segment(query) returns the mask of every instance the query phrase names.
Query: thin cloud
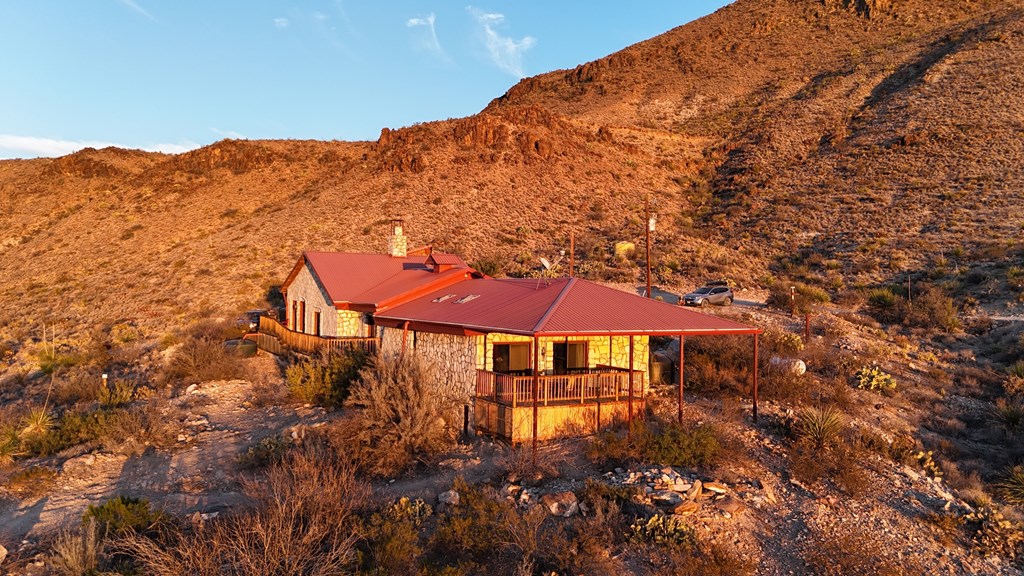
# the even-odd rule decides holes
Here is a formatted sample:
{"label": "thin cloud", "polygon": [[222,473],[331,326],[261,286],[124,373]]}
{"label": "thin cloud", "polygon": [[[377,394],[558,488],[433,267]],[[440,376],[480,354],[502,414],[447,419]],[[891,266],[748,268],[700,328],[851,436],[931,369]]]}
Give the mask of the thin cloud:
{"label": "thin cloud", "polygon": [[187,140],[177,143],[160,143],[139,147],[103,141],[85,140],[67,140],[5,134],[0,134],[0,157],[7,158],[52,157],[67,155],[87,147],[96,148],[114,147],[125,148],[136,148],[147,151],[168,153],[173,154],[184,152],[200,147],[200,144]]}
{"label": "thin cloud", "polygon": [[447,56],[441,45],[437,36],[435,27],[436,17],[434,13],[430,13],[426,18],[409,18],[406,23],[407,28],[426,28],[429,33],[421,38],[420,42],[420,46],[428,51],[436,54],[447,60]]}
{"label": "thin cloud", "polygon": [[234,131],[228,130],[221,130],[214,127],[210,127],[210,130],[216,134],[225,138],[236,139],[246,139],[246,136],[240,133]]}
{"label": "thin cloud", "polygon": [[276,28],[283,29],[288,27],[290,23],[289,19],[284,17],[277,17],[279,18],[274,18],[273,23]]}
{"label": "thin cloud", "polygon": [[157,21],[157,19],[133,0],[116,0],[121,4],[155,22]]}
{"label": "thin cloud", "polygon": [[496,27],[504,23],[505,18],[503,14],[485,12],[469,5],[467,9],[480,26],[483,40],[492,61],[497,67],[519,78],[524,78],[522,60],[523,54],[536,44],[536,39],[530,36],[526,36],[519,40],[504,36],[497,31]]}

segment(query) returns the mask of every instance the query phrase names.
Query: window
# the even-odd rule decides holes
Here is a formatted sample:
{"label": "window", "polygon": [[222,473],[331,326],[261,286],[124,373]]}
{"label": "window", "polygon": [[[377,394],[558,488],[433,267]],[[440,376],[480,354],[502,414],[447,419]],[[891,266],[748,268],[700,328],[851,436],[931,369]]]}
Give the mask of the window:
{"label": "window", "polygon": [[298,313],[297,320],[298,326],[297,331],[300,332],[305,333],[306,328],[305,315],[306,310],[304,301],[298,301]]}
{"label": "window", "polygon": [[313,334],[317,336],[321,336],[321,311],[317,308],[313,313]]}
{"label": "window", "polygon": [[587,342],[557,342],[553,344],[553,369],[556,374],[563,374],[576,372],[584,370],[588,367],[587,354]]}
{"label": "window", "polygon": [[291,316],[289,324],[289,329],[295,331],[297,330],[298,322],[298,301],[293,300],[292,305]]}
{"label": "window", "polygon": [[527,343],[515,344],[495,344],[493,347],[492,359],[494,372],[505,373],[527,373],[530,369],[530,345]]}

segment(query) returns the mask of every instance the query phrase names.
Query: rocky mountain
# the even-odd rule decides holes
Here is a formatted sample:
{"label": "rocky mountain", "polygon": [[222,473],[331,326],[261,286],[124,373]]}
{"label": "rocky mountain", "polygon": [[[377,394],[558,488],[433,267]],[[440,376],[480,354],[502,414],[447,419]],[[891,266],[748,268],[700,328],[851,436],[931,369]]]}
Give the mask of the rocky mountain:
{"label": "rocky mountain", "polygon": [[656,282],[677,289],[708,276],[724,276],[749,287],[783,276],[821,285],[837,296],[849,287],[902,280],[908,276],[941,280],[983,302],[1001,303],[1004,272],[1024,259],[1018,241],[1024,222],[1021,161],[1024,156],[1024,2],[987,0],[927,2],[916,0],[740,0],[711,15],[578,68],[526,78],[475,116],[383,131],[377,142],[225,141],[177,156],[114,149],[84,150],[60,159],[0,161],[1,338],[17,341],[30,326],[46,319],[77,331],[93,324],[132,318],[157,333],[185,320],[254,305],[279,281],[302,249],[382,250],[389,217],[404,217],[414,241],[453,251],[508,274],[534,274],[538,257],[565,249],[573,232],[580,274],[603,280],[638,281],[641,265],[613,256],[613,242],[641,238],[644,200],[649,197],[659,218],[654,257]]}

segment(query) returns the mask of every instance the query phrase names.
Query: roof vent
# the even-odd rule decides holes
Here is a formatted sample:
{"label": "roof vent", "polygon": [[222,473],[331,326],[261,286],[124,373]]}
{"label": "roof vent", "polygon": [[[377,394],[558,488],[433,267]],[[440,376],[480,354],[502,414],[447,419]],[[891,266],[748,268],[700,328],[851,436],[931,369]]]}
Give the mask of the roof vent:
{"label": "roof vent", "polygon": [[448,300],[455,297],[457,295],[453,293],[451,294],[447,294],[443,296],[438,297],[432,300],[433,303],[440,303]]}
{"label": "roof vent", "polygon": [[478,294],[471,294],[459,299],[454,302],[454,304],[463,304],[479,298],[481,296]]}

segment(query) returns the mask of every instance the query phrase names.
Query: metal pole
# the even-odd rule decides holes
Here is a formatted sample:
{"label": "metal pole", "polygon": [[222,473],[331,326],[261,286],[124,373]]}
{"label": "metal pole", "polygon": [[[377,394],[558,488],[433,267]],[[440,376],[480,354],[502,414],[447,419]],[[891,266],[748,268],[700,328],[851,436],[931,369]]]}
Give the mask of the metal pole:
{"label": "metal pole", "polygon": [[575,250],[574,235],[574,231],[570,231],[570,243],[569,266],[569,276],[570,278],[574,277],[574,258]]}
{"label": "metal pole", "polygon": [[651,271],[650,254],[651,244],[650,231],[651,233],[650,218],[649,195],[645,199],[645,229],[646,251],[646,289],[648,298],[653,298],[652,292]]}
{"label": "metal pole", "polygon": [[684,346],[685,338],[681,334],[679,337],[679,352],[680,356],[679,361],[679,367],[678,406],[678,422],[681,426],[683,422],[683,410],[682,408],[684,400]]}
{"label": "metal pole", "polygon": [[754,342],[753,376],[753,408],[752,412],[753,418],[753,422],[756,423],[758,419],[758,356],[759,336],[756,332],[753,336]]}
{"label": "metal pole", "polygon": [[537,466],[538,430],[538,411],[539,381],[539,337],[534,336],[533,357],[533,413],[532,432],[533,436],[532,441],[532,459],[533,469],[536,470]]}
{"label": "metal pole", "polygon": [[631,437],[631,432],[633,413],[633,401],[634,379],[634,373],[633,369],[634,361],[634,335],[629,335],[629,364],[628,368],[629,372],[628,389],[628,395],[627,404],[628,408],[627,415],[627,438]]}

